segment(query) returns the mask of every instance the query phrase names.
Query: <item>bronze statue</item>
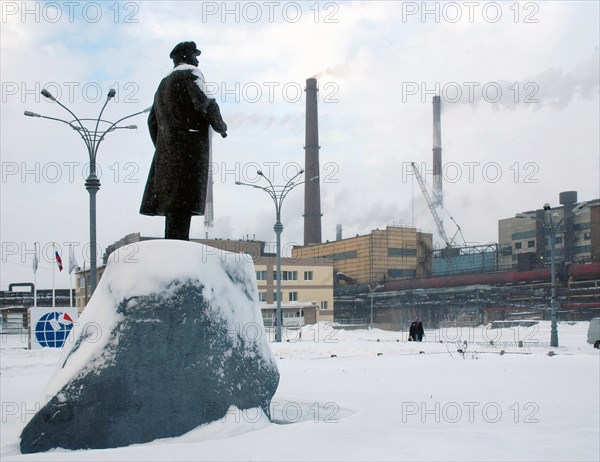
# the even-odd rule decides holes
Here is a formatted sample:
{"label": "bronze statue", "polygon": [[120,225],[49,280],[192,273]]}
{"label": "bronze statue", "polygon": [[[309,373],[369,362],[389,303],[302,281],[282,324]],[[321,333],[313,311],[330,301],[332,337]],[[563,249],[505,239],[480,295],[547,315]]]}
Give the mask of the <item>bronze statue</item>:
{"label": "bronze statue", "polygon": [[197,56],[201,54],[194,41],[182,42],[175,46],[170,55],[174,63],[174,67],[170,74],[162,80],[156,92],[148,120],[149,131],[155,148],[154,157],[150,169],[139,213],[145,215],[166,217],[165,239],[188,240],[192,215],[204,215],[206,199],[211,138],[210,126],[223,137],[227,137],[227,126],[221,116],[219,107],[215,100],[207,97],[204,77],[199,69]]}

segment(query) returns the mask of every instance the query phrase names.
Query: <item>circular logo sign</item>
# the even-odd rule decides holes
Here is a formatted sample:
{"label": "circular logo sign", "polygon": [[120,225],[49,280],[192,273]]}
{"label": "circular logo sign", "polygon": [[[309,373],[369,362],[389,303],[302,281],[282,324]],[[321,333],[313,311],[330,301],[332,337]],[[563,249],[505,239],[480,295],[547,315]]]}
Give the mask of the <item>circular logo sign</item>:
{"label": "circular logo sign", "polygon": [[36,325],[35,333],[36,339],[42,347],[59,348],[63,346],[73,326],[73,320],[68,314],[60,312],[50,312],[43,315],[39,320]]}

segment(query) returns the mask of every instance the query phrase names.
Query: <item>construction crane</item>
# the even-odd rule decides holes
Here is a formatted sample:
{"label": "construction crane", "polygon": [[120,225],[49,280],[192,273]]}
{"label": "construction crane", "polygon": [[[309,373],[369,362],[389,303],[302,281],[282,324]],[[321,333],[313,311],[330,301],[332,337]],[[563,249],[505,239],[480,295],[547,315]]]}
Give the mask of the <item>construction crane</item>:
{"label": "construction crane", "polygon": [[449,239],[446,233],[441,219],[435,207],[431,196],[428,191],[427,186],[418,169],[415,163],[411,163],[418,184],[422,192],[428,207],[433,217],[439,233],[445,243],[447,248],[454,247],[456,235],[460,233],[463,238],[464,243],[464,236],[462,236],[462,232],[460,227],[449,213],[448,215],[457,227],[457,230],[452,239]]}

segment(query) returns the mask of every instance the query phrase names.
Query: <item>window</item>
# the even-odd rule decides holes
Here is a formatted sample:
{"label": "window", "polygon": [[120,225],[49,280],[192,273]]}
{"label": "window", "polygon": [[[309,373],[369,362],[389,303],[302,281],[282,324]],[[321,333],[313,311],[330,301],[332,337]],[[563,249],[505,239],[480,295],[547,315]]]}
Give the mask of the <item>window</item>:
{"label": "window", "polygon": [[276,319],[275,313],[266,312],[262,312],[262,316],[264,325],[267,326],[274,326],[275,324],[274,325],[275,317]]}
{"label": "window", "polygon": [[591,232],[584,232],[584,240],[591,240]]}
{"label": "window", "polygon": [[416,275],[416,270],[412,269],[401,269],[389,268],[387,271],[387,276],[390,278],[399,278],[410,277],[414,278]]}
{"label": "window", "polygon": [[[281,280],[284,281],[293,280],[297,280],[297,271],[281,271]],[[277,271],[273,271],[273,278],[276,282],[277,278]]]}
{"label": "window", "polygon": [[563,237],[562,236],[558,236],[557,238],[556,236],[556,244],[562,244],[563,240]]}
{"label": "window", "polygon": [[522,248],[522,243],[520,242],[516,242],[515,245],[515,249],[517,250]]}
{"label": "window", "polygon": [[324,258],[329,258],[335,260],[339,260],[357,258],[357,253],[356,249],[351,251],[342,252],[338,253],[324,256]]}
{"label": "window", "polygon": [[528,240],[527,247],[530,248],[534,248],[535,246],[535,242],[534,240],[530,240],[529,242]]}
{"label": "window", "polygon": [[407,247],[403,248],[388,248],[388,256],[410,257],[415,257],[416,255],[416,248],[410,248]]}
{"label": "window", "polygon": [[289,300],[290,302],[294,302],[298,301],[298,292],[289,292]]}
{"label": "window", "polygon": [[305,281],[309,281],[313,280],[313,271],[304,271],[304,279]]}
{"label": "window", "polygon": [[266,280],[267,278],[267,272],[264,270],[257,270],[256,273],[256,279],[259,280]]}
{"label": "window", "polygon": [[323,310],[327,310],[328,308],[328,301],[321,301],[320,304],[320,309]]}
{"label": "window", "polygon": [[275,292],[273,294],[273,302],[277,302],[278,300],[278,294],[279,293]]}
{"label": "window", "polygon": [[262,302],[266,302],[267,300],[267,292],[259,292],[259,301]]}

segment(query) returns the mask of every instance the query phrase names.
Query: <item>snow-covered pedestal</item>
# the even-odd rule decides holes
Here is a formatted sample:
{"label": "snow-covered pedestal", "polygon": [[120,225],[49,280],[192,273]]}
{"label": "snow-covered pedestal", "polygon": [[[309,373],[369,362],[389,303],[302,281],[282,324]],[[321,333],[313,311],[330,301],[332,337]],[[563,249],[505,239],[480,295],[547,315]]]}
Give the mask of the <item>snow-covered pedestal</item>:
{"label": "snow-covered pedestal", "polygon": [[26,453],[45,451],[57,447],[69,449],[115,447],[181,435],[202,424],[223,418],[231,405],[241,409],[262,408],[268,417],[270,402],[279,382],[279,374],[266,337],[260,312],[253,264],[247,256],[221,251],[199,244],[181,241],[158,240],[138,243],[135,254],[128,252],[125,258],[117,252],[113,253],[97,289],[70,336],[56,370],[46,389],[42,407],[21,433],[21,452]]}

